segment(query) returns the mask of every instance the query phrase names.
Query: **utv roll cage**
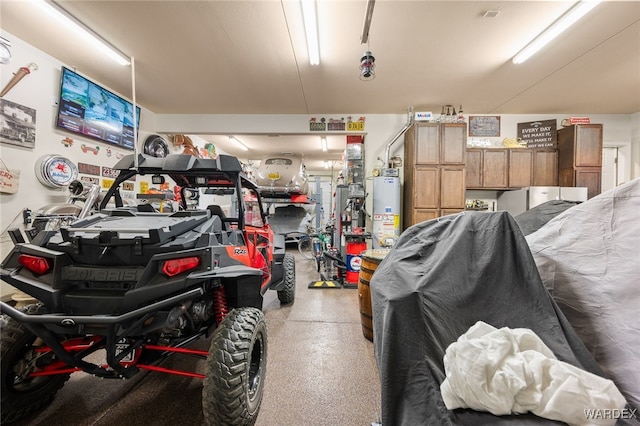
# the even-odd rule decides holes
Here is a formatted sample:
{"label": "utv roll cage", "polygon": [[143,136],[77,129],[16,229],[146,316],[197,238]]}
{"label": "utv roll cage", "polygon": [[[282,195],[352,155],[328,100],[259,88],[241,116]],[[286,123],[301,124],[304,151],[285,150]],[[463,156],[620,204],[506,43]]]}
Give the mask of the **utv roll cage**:
{"label": "utv roll cage", "polygon": [[[205,188],[206,192],[218,193],[226,192],[225,189],[234,190],[240,200],[243,188],[252,189],[259,195],[259,189],[256,183],[248,178],[244,172],[240,161],[235,157],[222,154],[215,158],[198,158],[192,155],[176,154],[170,154],[164,158],[153,157],[143,154],[138,154],[138,164],[136,170],[134,153],[122,158],[112,169],[121,171],[99,205],[99,210],[105,209],[109,201],[113,198],[116,208],[123,208],[123,203],[120,188],[124,182],[137,175],[150,175],[154,178],[168,175],[181,189],[181,198],[180,205],[182,209],[187,209],[185,190],[192,189]],[[245,222],[244,203],[238,202],[238,218],[226,218],[225,221],[236,223],[240,229],[244,228]]]}

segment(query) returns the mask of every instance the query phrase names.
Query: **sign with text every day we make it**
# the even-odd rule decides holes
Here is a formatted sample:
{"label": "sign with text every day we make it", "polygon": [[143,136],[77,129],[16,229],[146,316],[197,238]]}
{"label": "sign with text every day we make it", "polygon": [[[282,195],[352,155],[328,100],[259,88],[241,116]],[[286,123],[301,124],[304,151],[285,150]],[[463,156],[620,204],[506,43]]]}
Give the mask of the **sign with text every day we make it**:
{"label": "sign with text every day we make it", "polygon": [[538,121],[523,123],[518,123],[517,127],[518,133],[518,139],[525,142],[527,148],[544,148],[557,149],[557,121],[553,119],[551,120]]}

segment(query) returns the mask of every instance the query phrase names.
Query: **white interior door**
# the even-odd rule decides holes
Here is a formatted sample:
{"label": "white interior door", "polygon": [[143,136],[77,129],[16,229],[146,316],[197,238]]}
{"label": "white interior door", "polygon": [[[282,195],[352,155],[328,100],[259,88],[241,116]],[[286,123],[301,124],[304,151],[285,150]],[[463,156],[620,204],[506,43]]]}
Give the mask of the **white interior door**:
{"label": "white interior door", "polygon": [[615,187],[619,184],[618,179],[618,161],[619,151],[618,147],[603,147],[602,166],[602,173],[601,192],[604,192]]}

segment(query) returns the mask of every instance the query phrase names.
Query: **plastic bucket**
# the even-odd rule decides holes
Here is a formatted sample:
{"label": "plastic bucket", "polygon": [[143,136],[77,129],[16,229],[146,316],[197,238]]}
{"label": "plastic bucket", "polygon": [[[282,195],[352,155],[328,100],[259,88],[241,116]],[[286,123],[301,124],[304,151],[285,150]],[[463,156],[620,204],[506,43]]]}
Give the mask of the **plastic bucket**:
{"label": "plastic bucket", "polygon": [[358,290],[360,313],[363,334],[366,339],[373,341],[373,328],[372,315],[373,315],[371,294],[370,289],[370,281],[375,271],[380,263],[388,253],[390,249],[375,249],[371,250],[367,250],[362,253],[362,262],[359,274]]}

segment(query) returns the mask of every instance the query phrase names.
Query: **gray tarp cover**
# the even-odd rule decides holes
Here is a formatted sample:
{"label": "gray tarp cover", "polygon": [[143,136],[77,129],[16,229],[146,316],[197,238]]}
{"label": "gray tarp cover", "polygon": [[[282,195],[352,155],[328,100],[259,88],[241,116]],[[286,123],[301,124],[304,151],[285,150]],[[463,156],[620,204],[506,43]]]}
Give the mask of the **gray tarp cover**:
{"label": "gray tarp cover", "polygon": [[524,235],[526,236],[536,231],[542,227],[548,222],[559,214],[572,207],[580,204],[580,202],[559,200],[551,200],[524,212],[514,217]]}
{"label": "gray tarp cover", "polygon": [[536,263],[544,285],[548,288],[565,315],[603,370],[607,373],[630,403],[640,408],[640,179],[636,179],[625,184],[601,194],[557,216],[543,227],[526,238]]}
{"label": "gray tarp cover", "polygon": [[530,414],[498,417],[489,413],[463,409],[450,411],[444,406],[439,388],[445,377],[443,359],[446,348],[480,319],[496,327],[528,328],[538,335],[560,360],[602,376],[601,370],[542,284],[526,240],[512,216],[505,212],[490,213],[466,212],[417,224],[406,230],[391,251],[380,264],[370,282],[373,310],[374,345],[381,381],[382,424],[386,426],[401,425],[443,425],[450,424],[483,425],[515,424],[519,425],[556,423]]}

